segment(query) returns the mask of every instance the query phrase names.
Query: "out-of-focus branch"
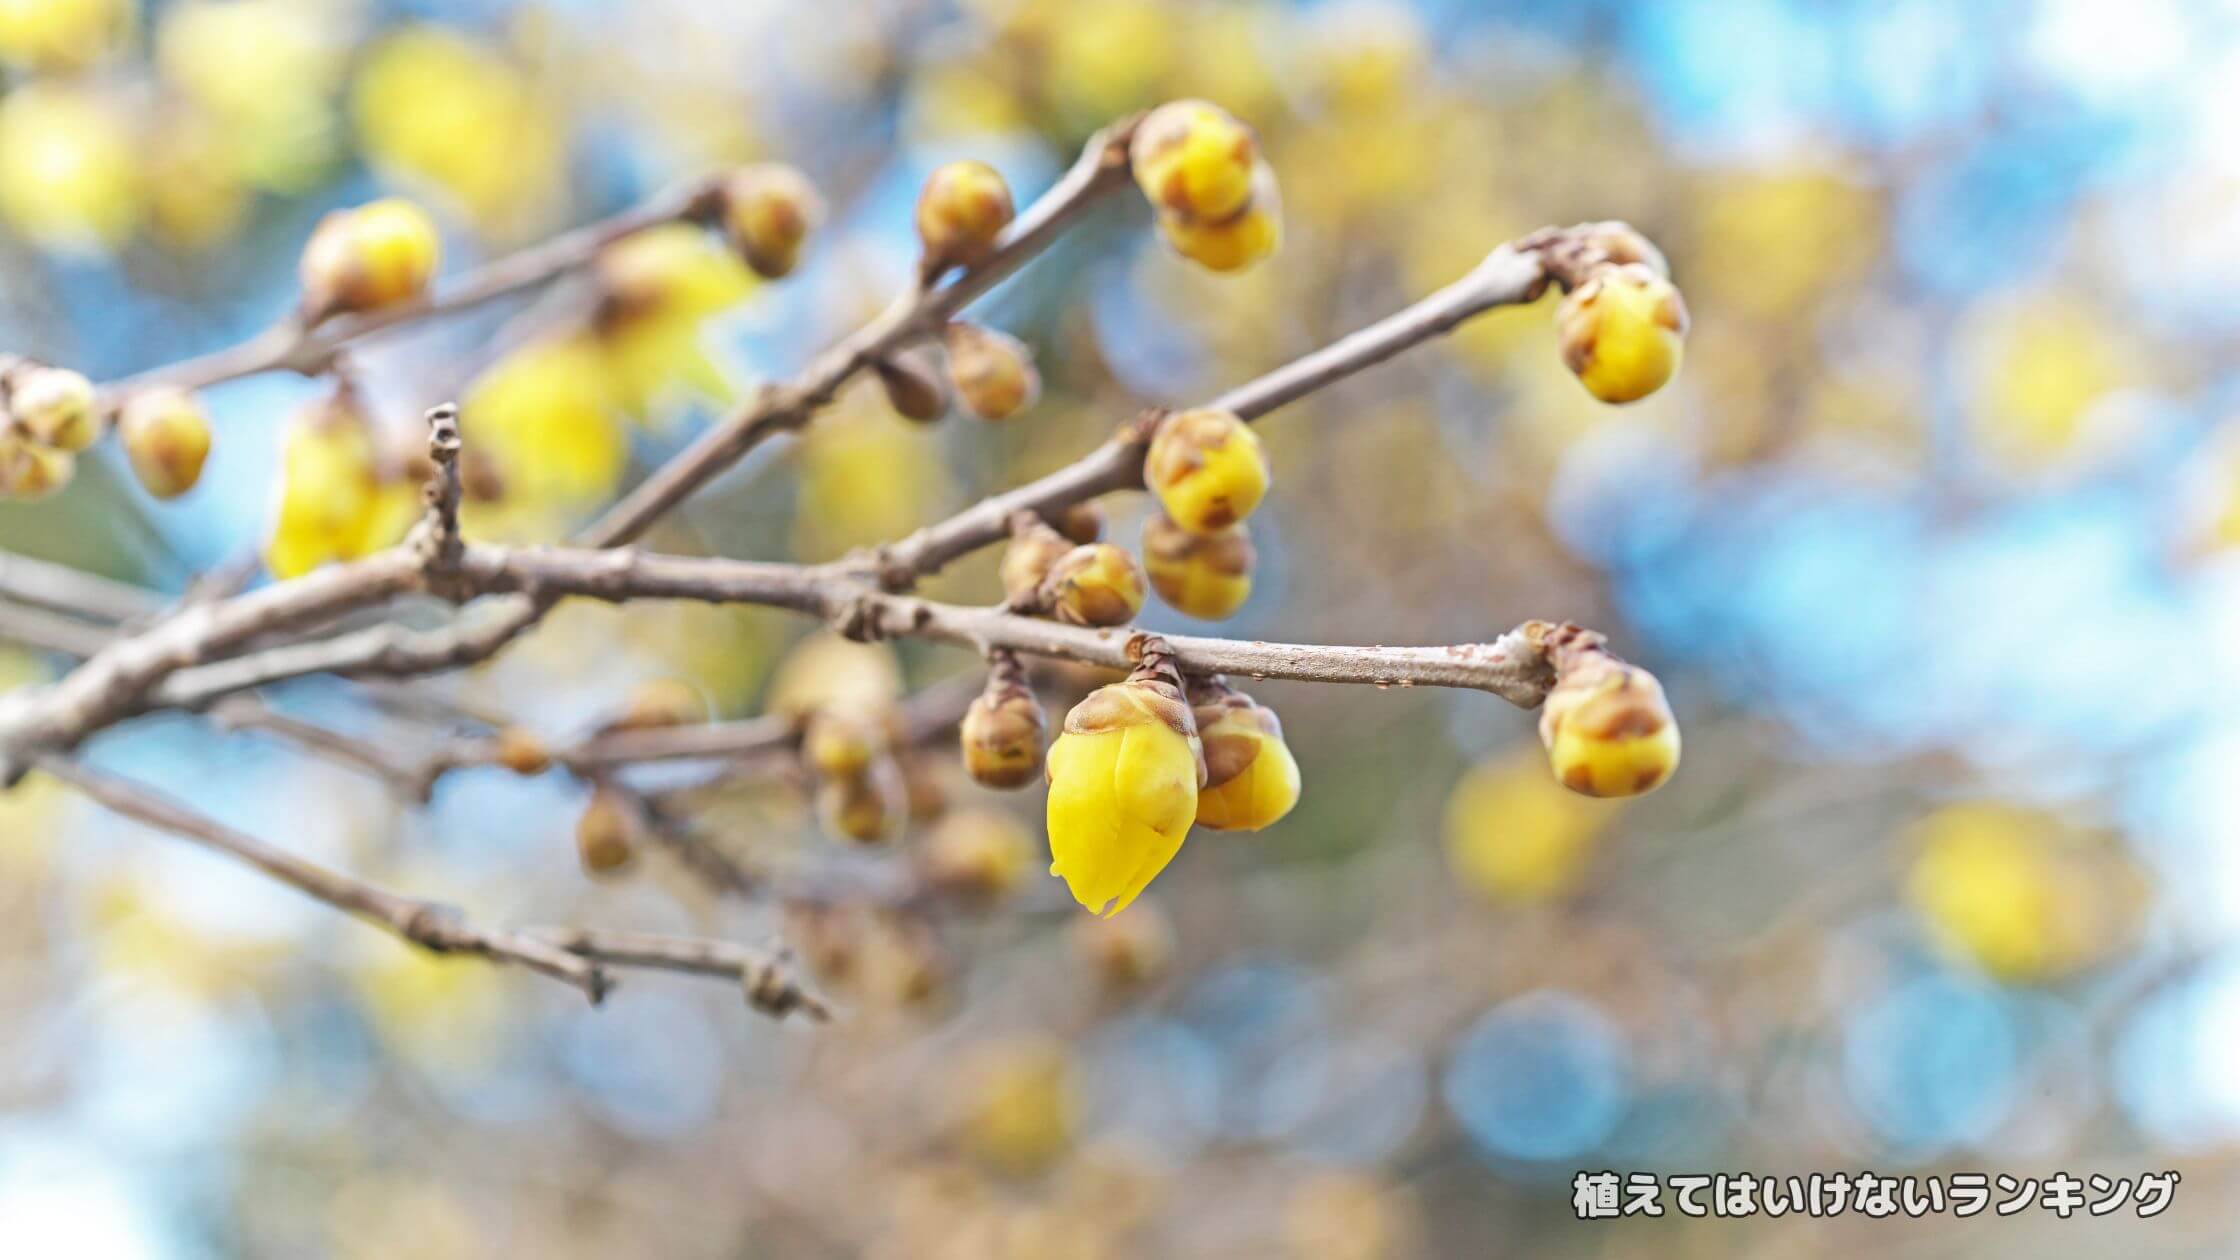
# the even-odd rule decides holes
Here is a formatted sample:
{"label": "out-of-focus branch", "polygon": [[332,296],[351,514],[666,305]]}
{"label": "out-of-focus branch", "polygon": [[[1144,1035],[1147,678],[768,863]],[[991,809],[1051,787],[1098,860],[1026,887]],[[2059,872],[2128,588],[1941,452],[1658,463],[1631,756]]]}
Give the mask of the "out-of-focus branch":
{"label": "out-of-focus branch", "polygon": [[247,341],[208,355],[149,370],[110,384],[107,391],[114,397],[138,387],[160,383],[198,389],[249,376],[282,371],[313,375],[328,369],[341,349],[385,331],[463,312],[543,284],[589,264],[610,243],[653,226],[709,213],[713,183],[699,182],[668,191],[636,207],[548,239],[458,275],[425,300],[352,317],[329,319],[309,326],[293,313]]}
{"label": "out-of-focus branch", "polygon": [[800,1009],[821,1020],[830,1014],[826,1004],[795,977],[790,954],[781,948],[759,949],[718,941],[570,928],[492,929],[471,925],[456,908],[399,894],[313,863],[233,829],[130,780],[95,771],[63,756],[40,757],[38,768],[114,812],[191,841],[243,863],[277,881],[434,953],[470,955],[528,968],[574,987],[596,1004],[612,988],[611,968],[648,968],[726,977],[740,983],[751,1005],[776,1017]]}
{"label": "out-of-focus branch", "polygon": [[163,599],[152,592],[77,569],[0,550],[0,597],[54,612],[114,622],[131,622],[154,616],[163,609]]}
{"label": "out-of-focus branch", "polygon": [[[1564,238],[1561,231],[1544,230],[1496,249],[1464,277],[1380,321],[1227,392],[1207,404],[1250,421],[1442,334],[1486,310],[1535,301],[1551,278],[1542,254]],[[874,552],[873,561],[885,584],[900,590],[963,555],[1006,538],[1012,514],[1024,510],[1047,516],[1067,506],[1109,491],[1142,488],[1142,465],[1151,435],[1149,424],[1133,423],[1092,453],[1033,482],[993,496]]]}

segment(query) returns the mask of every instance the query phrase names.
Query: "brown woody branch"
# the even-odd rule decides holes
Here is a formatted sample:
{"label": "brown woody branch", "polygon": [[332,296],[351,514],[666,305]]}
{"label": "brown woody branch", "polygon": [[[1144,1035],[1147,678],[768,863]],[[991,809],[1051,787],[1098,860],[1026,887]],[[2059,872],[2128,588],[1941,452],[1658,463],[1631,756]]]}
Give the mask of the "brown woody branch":
{"label": "brown woody branch", "polygon": [[777,1017],[799,1008],[822,1020],[830,1014],[827,1005],[794,976],[790,953],[781,948],[756,949],[727,942],[570,928],[496,929],[473,926],[456,908],[399,894],[329,869],[227,827],[135,782],[92,770],[65,757],[40,757],[38,768],[114,812],[191,841],[243,863],[311,897],[434,953],[470,955],[530,969],[572,986],[596,1004],[613,988],[612,968],[649,968],[722,976],[741,983],[751,1005]]}

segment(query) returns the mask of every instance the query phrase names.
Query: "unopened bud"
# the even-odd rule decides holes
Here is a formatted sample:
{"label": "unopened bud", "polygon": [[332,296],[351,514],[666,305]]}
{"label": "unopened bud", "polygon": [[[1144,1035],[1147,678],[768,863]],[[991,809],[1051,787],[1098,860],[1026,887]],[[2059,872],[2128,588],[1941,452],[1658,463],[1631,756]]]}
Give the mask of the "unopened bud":
{"label": "unopened bud", "polygon": [[198,482],[213,439],[209,421],[192,394],[174,387],[157,386],[137,391],[123,402],[117,425],[132,468],[144,488],[157,499],[172,499],[189,492]]}
{"label": "unopened bud", "polygon": [[930,277],[953,265],[974,266],[988,256],[1005,226],[1012,221],[1014,210],[1011,193],[1001,174],[985,163],[968,160],[949,163],[932,172],[922,190],[916,208],[916,224],[924,252],[925,270]]}
{"label": "unopened bud", "polygon": [[93,385],[85,376],[72,370],[29,364],[6,375],[4,412],[13,418],[27,436],[39,444],[72,454],[87,449],[100,437],[102,426]]}
{"label": "unopened bud", "polygon": [[950,325],[946,337],[949,378],[961,403],[973,414],[986,421],[1002,421],[1031,406],[1040,394],[1040,380],[1027,347],[1017,339],[1006,334],[959,321]]}
{"label": "unopened bud", "polygon": [[948,407],[947,393],[940,379],[918,354],[906,353],[878,360],[873,367],[891,408],[905,418],[922,424],[940,419]]}
{"label": "unopened bud", "polygon": [[1163,213],[1205,222],[1227,220],[1241,212],[1251,197],[1259,149],[1251,129],[1220,107],[1202,100],[1177,100],[1154,109],[1137,125],[1130,147],[1132,174],[1148,199]]}
{"label": "unopened bud", "polygon": [[867,845],[885,844],[899,836],[908,817],[907,789],[894,758],[883,753],[871,759],[859,773],[823,779],[817,787],[816,804],[820,824],[829,836]]}
{"label": "unopened bud", "polygon": [[1012,537],[999,564],[999,577],[1008,602],[1015,607],[1033,607],[1038,599],[1042,584],[1055,564],[1077,545],[1031,513],[1016,513],[1011,523]]}
{"label": "unopened bud", "polygon": [[1268,490],[1272,474],[1265,450],[1258,435],[1232,412],[1205,408],[1171,414],[1161,423],[1146,453],[1145,481],[1171,519],[1182,528],[1196,533],[1213,533],[1244,520],[1259,505]]}
{"label": "unopened bud", "polygon": [[1081,626],[1117,626],[1131,621],[1141,609],[1145,597],[1146,579],[1141,565],[1126,549],[1110,543],[1097,543],[1073,548],[1053,564],[1038,593],[1039,604],[1058,620]]}
{"label": "unopened bud", "polygon": [[971,809],[950,814],[930,833],[918,855],[920,873],[927,884],[946,894],[992,901],[1017,890],[1032,871],[1035,842],[1021,823],[1009,813],[991,809]]}
{"label": "unopened bud", "polygon": [[804,175],[792,166],[775,163],[759,163],[742,168],[725,181],[722,191],[722,225],[727,238],[754,272],[768,279],[782,278],[795,268],[803,241],[824,219],[824,202]]}
{"label": "unopened bud", "polygon": [[1056,514],[1054,519],[1049,516],[1043,518],[1074,544],[1082,545],[1096,542],[1103,538],[1106,523],[1105,512],[1095,500],[1083,500],[1068,505]]}
{"label": "unopened bud", "polygon": [[75,473],[75,455],[16,434],[0,432],[0,499],[31,501],[51,495],[69,483]]}
{"label": "unopened bud", "polygon": [[1207,780],[1198,797],[1197,824],[1213,829],[1257,831],[1285,817],[1297,803],[1301,788],[1300,771],[1284,740],[1280,723],[1273,711],[1223,684],[1194,709],[1207,768]]}
{"label": "unopened bud", "polygon": [[1272,170],[1263,162],[1256,167],[1252,195],[1243,207],[1225,220],[1204,220],[1171,213],[1160,213],[1156,218],[1163,237],[1176,252],[1214,272],[1228,273],[1243,270],[1275,253],[1282,241],[1282,203]]}
{"label": "unopened bud", "polygon": [[1140,636],[1134,641],[1143,663],[1126,681],[1098,688],[1073,708],[1046,757],[1046,825],[1054,873],[1064,879],[1077,901],[1094,914],[1116,914],[1127,907],[1175,856],[1196,817],[1197,791],[1207,778],[1194,720],[1167,643],[1156,636]]}
{"label": "unopened bud", "polygon": [[863,773],[874,758],[883,755],[888,741],[883,722],[867,710],[843,707],[824,708],[811,715],[803,732],[802,751],[803,759],[817,775],[824,778],[852,776]]}
{"label": "unopened bud", "polygon": [[498,765],[515,774],[527,777],[543,773],[552,763],[552,755],[544,740],[532,731],[521,727],[509,726],[498,731],[495,740],[495,760]]}
{"label": "unopened bud", "polygon": [[1564,662],[1557,682],[1544,703],[1539,729],[1555,775],[1564,785],[1584,795],[1620,798],[1645,793],[1664,783],[1677,767],[1682,747],[1678,727],[1660,684],[1650,672],[1591,650]]}
{"label": "unopened bud", "polygon": [[1566,364],[1595,398],[1614,404],[1636,401],[1661,388],[1679,370],[1689,318],[1679,292],[1671,282],[1639,263],[1610,267],[1595,273],[1565,297],[1556,315],[1560,350]]}
{"label": "unopened bud", "polygon": [[414,299],[423,294],[439,266],[441,245],[437,228],[424,210],[409,201],[391,198],[328,214],[314,230],[298,263],[306,313],[314,320],[340,312],[374,310]]}
{"label": "unopened bud", "polygon": [[618,872],[633,860],[643,834],[643,820],[635,803],[624,794],[612,788],[602,787],[594,791],[578,821],[576,835],[580,863],[586,874],[598,876]]}
{"label": "unopened bud", "polygon": [[987,687],[971,704],[959,727],[963,763],[970,777],[985,786],[1001,789],[1018,788],[1033,780],[1041,770],[1046,732],[1046,719],[1041,705],[1012,662],[992,670]]}
{"label": "unopened bud", "polygon": [[1189,616],[1210,620],[1231,617],[1245,602],[1251,593],[1257,554],[1246,525],[1240,523],[1211,534],[1192,533],[1160,512],[1146,519],[1142,540],[1145,569],[1152,587],[1169,606]]}

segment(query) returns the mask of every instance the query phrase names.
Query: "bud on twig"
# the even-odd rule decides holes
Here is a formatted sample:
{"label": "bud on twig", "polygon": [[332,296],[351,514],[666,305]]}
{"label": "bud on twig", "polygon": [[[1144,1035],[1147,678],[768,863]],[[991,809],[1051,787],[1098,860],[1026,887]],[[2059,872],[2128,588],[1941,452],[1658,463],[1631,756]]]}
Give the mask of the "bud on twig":
{"label": "bud on twig", "polygon": [[101,435],[102,419],[97,407],[94,387],[86,377],[74,371],[37,364],[23,364],[0,375],[0,412],[12,418],[29,440],[66,453],[78,453],[93,445]]}
{"label": "bud on twig", "polygon": [[1176,854],[1197,813],[1198,789],[1207,779],[1195,724],[1166,640],[1145,634],[1130,644],[1141,663],[1127,680],[1095,690],[1068,714],[1062,733],[1048,752],[1046,819],[1055,873],[1064,878],[1078,902],[1095,913],[1116,913],[1127,906]]}
{"label": "bud on twig", "polygon": [[794,167],[777,163],[755,163],[732,174],[721,187],[721,221],[726,237],[752,270],[768,280],[787,276],[797,264],[800,248],[808,234],[822,222],[825,212],[823,201],[809,181]]}
{"label": "bud on twig", "polygon": [[1162,512],[1146,518],[1143,535],[1144,566],[1153,589],[1173,608],[1189,616],[1212,620],[1232,616],[1250,596],[1257,557],[1247,526],[1240,523],[1214,533],[1202,534],[1185,530]]}
{"label": "bud on twig", "polygon": [[1026,345],[1006,334],[960,321],[950,324],[945,337],[949,377],[959,399],[972,414],[989,421],[1002,421],[1033,405],[1040,393],[1040,380]]}
{"label": "bud on twig", "polygon": [[1175,523],[1195,533],[1213,533],[1244,520],[1265,497],[1272,474],[1260,437],[1233,413],[1207,408],[1174,413],[1162,420],[1145,456],[1145,482]]}
{"label": "bud on twig", "polygon": [[1215,677],[1192,697],[1207,769],[1207,780],[1200,792],[1196,822],[1212,829],[1257,831],[1285,817],[1297,803],[1301,791],[1300,771],[1284,740],[1281,725],[1274,712]]}
{"label": "bud on twig", "polygon": [[857,772],[823,779],[818,784],[816,802],[820,823],[828,835],[866,845],[884,844],[898,837],[909,814],[908,792],[896,759],[882,750]]}
{"label": "bud on twig", "polygon": [[904,418],[921,423],[936,421],[947,411],[948,402],[947,393],[940,379],[919,354],[907,352],[878,360],[874,365],[874,370],[891,407]]}
{"label": "bud on twig", "polygon": [[314,229],[299,262],[305,317],[314,322],[336,313],[369,311],[415,299],[424,293],[440,262],[440,237],[432,220],[419,206],[401,199],[391,198],[328,214]]}
{"label": "bud on twig", "polygon": [[632,861],[643,838],[644,820],[635,801],[618,789],[602,785],[594,791],[578,821],[576,835],[579,860],[586,875],[601,876],[618,872]]}
{"label": "bud on twig", "polygon": [[1024,786],[1041,771],[1046,728],[1042,707],[1027,683],[1015,653],[1001,650],[991,653],[989,678],[985,689],[971,704],[959,726],[962,757],[967,772],[975,781],[992,788],[1009,789]]}
{"label": "bud on twig", "polygon": [[1137,183],[1151,203],[1163,213],[1208,223],[1229,220],[1247,207],[1260,148],[1250,128],[1222,108],[1200,99],[1172,101],[1149,112],[1136,127],[1130,146],[1131,167]]}
{"label": "bud on twig", "polygon": [[1566,296],[1556,314],[1560,349],[1565,362],[1594,397],[1613,404],[1635,401],[1661,388],[1679,369],[1689,319],[1677,288],[1646,265],[1635,263],[1600,269]]}
{"label": "bud on twig", "polygon": [[1135,617],[1144,603],[1146,580],[1142,567],[1131,553],[1112,543],[1097,543],[1073,548],[1057,559],[1044,579],[1037,596],[1038,605],[1058,620],[1081,626],[1113,626],[1125,624]]}
{"label": "bud on twig", "polygon": [[1647,670],[1619,661],[1595,645],[1577,649],[1556,648],[1558,677],[1544,704],[1539,730],[1556,777],[1574,791],[1599,798],[1644,794],[1666,782],[1678,765],[1682,745],[1678,727],[1660,684]]}
{"label": "bud on twig", "polygon": [[27,501],[41,499],[59,490],[72,480],[75,470],[75,456],[67,451],[43,444],[19,434],[0,431],[0,498]]}
{"label": "bud on twig", "polygon": [[1014,513],[1010,521],[1011,539],[999,564],[999,577],[1008,602],[1012,607],[1030,610],[1038,607],[1042,584],[1058,560],[1073,549],[1074,544],[1032,512]]}
{"label": "bud on twig", "polygon": [[158,499],[175,499],[197,485],[212,442],[210,423],[192,394],[172,386],[154,386],[134,392],[123,402],[118,421],[119,432],[133,470],[146,491]]}
{"label": "bud on twig", "polygon": [[914,216],[923,251],[921,274],[930,282],[953,265],[973,266],[986,258],[1015,213],[1010,188],[998,171],[982,162],[968,160],[949,163],[935,170],[922,188]]}

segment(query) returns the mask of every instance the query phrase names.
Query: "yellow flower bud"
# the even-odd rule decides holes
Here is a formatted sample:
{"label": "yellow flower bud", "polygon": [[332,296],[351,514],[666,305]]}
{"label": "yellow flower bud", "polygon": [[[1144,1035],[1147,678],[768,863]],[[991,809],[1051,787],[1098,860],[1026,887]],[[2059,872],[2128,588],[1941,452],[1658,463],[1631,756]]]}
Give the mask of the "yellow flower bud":
{"label": "yellow flower bud", "polygon": [[1094,913],[1115,913],[1128,906],[1178,851],[1197,813],[1198,789],[1207,776],[1194,723],[1162,639],[1148,638],[1143,645],[1144,664],[1126,681],[1097,689],[1072,710],[1046,758],[1046,819],[1054,873],[1064,879],[1076,900]]}
{"label": "yellow flower bud", "polygon": [[1054,562],[1040,589],[1040,603],[1053,617],[1070,624],[1088,626],[1113,626],[1125,624],[1136,616],[1144,603],[1146,578],[1134,555],[1111,543],[1097,543],[1073,548]]}
{"label": "yellow flower bud", "polygon": [[874,758],[884,755],[888,740],[884,722],[872,711],[850,707],[833,707],[818,710],[809,719],[802,736],[802,756],[813,771],[821,777],[844,777],[862,774]]}
{"label": "yellow flower bud", "polygon": [[1613,404],[1635,401],[1661,388],[1680,368],[1688,317],[1678,289],[1643,263],[1614,266],[1596,273],[1566,296],[1557,313],[1558,340],[1565,363],[1594,397]]}
{"label": "yellow flower bud", "polygon": [[963,761],[968,774],[981,785],[1001,789],[1019,788],[1032,780],[1042,768],[1046,721],[1042,708],[1018,669],[1014,658],[1004,655],[992,671],[986,688],[971,704],[958,729]]}
{"label": "yellow flower bud", "polygon": [[1234,614],[1250,596],[1256,555],[1247,527],[1242,522],[1211,534],[1191,533],[1160,512],[1146,519],[1143,536],[1144,565],[1152,587],[1168,605],[1187,615],[1203,619],[1222,619]]}
{"label": "yellow flower bud", "polygon": [[306,312],[315,319],[345,311],[370,311],[421,297],[438,268],[441,250],[440,236],[432,219],[415,203],[391,197],[327,215],[314,230],[300,258],[299,271]]}
{"label": "yellow flower bud", "polygon": [[953,265],[975,266],[991,252],[1004,227],[1012,221],[1014,210],[1011,193],[1001,174],[985,163],[968,160],[949,163],[935,170],[924,185],[916,206],[916,226],[923,247],[926,271],[931,276]]}
{"label": "yellow flower bud", "polygon": [[999,577],[1008,601],[1016,607],[1036,607],[1042,584],[1058,560],[1070,552],[1075,545],[1032,513],[1016,513],[1011,522],[1012,536],[999,563]]}
{"label": "yellow flower bud", "polygon": [[551,766],[552,758],[549,748],[541,737],[528,729],[516,726],[507,726],[497,732],[494,761],[499,766],[517,775],[529,777],[541,774]]}
{"label": "yellow flower bud", "polygon": [[1202,222],[1225,221],[1244,209],[1251,196],[1259,149],[1251,129],[1221,108],[1203,100],[1178,100],[1154,109],[1138,124],[1129,149],[1134,177],[1148,199],[1162,212]]}
{"label": "yellow flower bud", "polygon": [[899,835],[909,815],[907,788],[898,764],[883,752],[869,760],[859,773],[823,779],[818,786],[816,800],[819,822],[828,835],[866,845],[887,844]]}
{"label": "yellow flower bud", "polygon": [[1271,255],[1280,247],[1282,236],[1282,203],[1271,167],[1261,162],[1255,169],[1252,194],[1243,207],[1226,219],[1204,220],[1165,212],[1156,216],[1162,236],[1177,253],[1213,271],[1227,273],[1243,270]]}
{"label": "yellow flower bud", "polygon": [[1660,684],[1649,672],[1596,651],[1583,654],[1564,668],[1544,704],[1539,729],[1557,779],[1576,792],[1597,797],[1632,796],[1654,790],[1671,776],[1680,760],[1681,742],[1677,725]]}
{"label": "yellow flower bud", "polygon": [[918,354],[904,354],[878,360],[873,366],[890,406],[905,419],[921,423],[936,421],[946,413],[948,405],[947,392],[939,378]]}
{"label": "yellow flower bud", "polygon": [[41,365],[25,365],[6,376],[4,409],[33,441],[72,454],[89,448],[100,436],[103,422],[96,403],[95,391],[90,381],[78,372]]}
{"label": "yellow flower bud", "polygon": [[1297,803],[1301,789],[1299,769],[1283,738],[1280,722],[1273,711],[1224,685],[1194,707],[1208,777],[1199,794],[1196,822],[1211,829],[1257,831],[1282,819]]}
{"label": "yellow flower bud", "polygon": [[824,220],[824,202],[805,176],[792,166],[776,163],[757,163],[735,172],[723,184],[721,222],[727,239],[756,273],[769,280],[785,276],[795,268],[803,240]]}
{"label": "yellow flower bud", "polygon": [[671,677],[648,680],[635,685],[627,695],[621,711],[602,728],[610,732],[655,729],[698,724],[709,720],[709,704],[700,689],[688,681]]}
{"label": "yellow flower bud", "polygon": [[1245,519],[1265,497],[1273,473],[1260,438],[1234,414],[1214,409],[1199,409],[1175,413],[1162,422],[1147,451],[1144,480],[1171,519],[1182,528],[1197,533],[1213,534]]}
{"label": "yellow flower bud", "polygon": [[75,475],[75,458],[73,454],[12,433],[0,432],[0,498],[27,501],[43,498],[63,488]]}
{"label": "yellow flower bud", "polygon": [[576,835],[580,864],[587,875],[598,876],[619,872],[633,860],[643,834],[644,821],[635,803],[622,793],[611,788],[603,787],[594,791],[578,821]]}
{"label": "yellow flower bud", "polygon": [[946,817],[927,838],[917,858],[921,876],[928,885],[950,895],[987,900],[997,899],[1017,890],[1032,870],[1034,842],[1027,830],[1013,815],[1000,810],[976,809],[959,811]]}
{"label": "yellow flower bud", "polygon": [[120,436],[136,476],[146,490],[157,499],[172,499],[189,492],[198,482],[213,439],[209,421],[192,394],[173,387],[157,386],[135,392],[123,402],[118,421]]}
{"label": "yellow flower bud", "polygon": [[1092,917],[1079,920],[1069,930],[1072,946],[1107,990],[1126,991],[1158,979],[1170,969],[1175,951],[1174,929],[1167,915],[1155,900],[1139,903],[1132,915],[1109,917]]}
{"label": "yellow flower bud", "polygon": [[1040,393],[1040,379],[1026,345],[1006,334],[959,321],[950,325],[946,335],[947,361],[951,383],[964,406],[980,419],[1002,421],[1033,405]]}

